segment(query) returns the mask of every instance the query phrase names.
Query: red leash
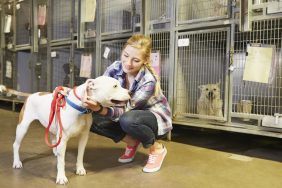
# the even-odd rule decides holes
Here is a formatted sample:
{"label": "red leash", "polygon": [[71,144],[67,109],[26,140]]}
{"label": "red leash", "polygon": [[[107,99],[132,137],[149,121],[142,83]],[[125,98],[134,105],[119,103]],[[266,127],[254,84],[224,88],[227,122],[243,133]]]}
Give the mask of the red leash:
{"label": "red leash", "polygon": [[[51,105],[50,113],[49,118],[49,122],[47,127],[45,130],[45,142],[48,146],[52,148],[57,146],[59,145],[61,141],[63,128],[61,120],[60,112],[60,108],[65,106],[66,103],[65,98],[65,96],[59,92],[64,90],[63,87],[60,86],[55,89],[55,90],[53,99]],[[55,114],[56,114],[57,119],[59,122],[59,131],[60,131],[59,135],[59,139],[57,143],[53,145],[51,144],[50,143],[48,138],[49,132],[50,127],[54,118]]]}
{"label": "red leash", "polygon": [[81,102],[81,98],[77,95],[76,90],[77,86],[74,86],[73,91],[74,94],[76,98],[80,100]]}

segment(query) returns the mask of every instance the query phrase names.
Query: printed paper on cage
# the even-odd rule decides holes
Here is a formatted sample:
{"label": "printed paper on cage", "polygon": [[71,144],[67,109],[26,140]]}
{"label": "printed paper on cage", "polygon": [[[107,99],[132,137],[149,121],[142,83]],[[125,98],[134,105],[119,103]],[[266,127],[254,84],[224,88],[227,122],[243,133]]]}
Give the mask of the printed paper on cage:
{"label": "printed paper on cage", "polygon": [[42,25],[41,26],[45,25],[46,21],[46,5],[39,5],[38,10],[38,25]]}
{"label": "printed paper on cage", "polygon": [[110,48],[106,47],[105,46],[105,50],[103,56],[105,59],[108,59],[109,51],[110,53]]}
{"label": "printed paper on cage", "polygon": [[84,14],[82,18],[82,22],[94,22],[95,18],[96,10],[96,0],[85,0],[85,11],[81,11],[85,13]]}
{"label": "printed paper on cage", "polygon": [[246,61],[244,69],[243,80],[264,83],[269,83],[270,74],[271,72],[271,68],[274,56],[274,51],[273,47],[258,47],[248,46],[247,49],[248,54],[246,57]]}
{"label": "printed paper on cage", "polygon": [[91,54],[89,55],[82,55],[81,58],[80,75],[80,77],[91,78],[92,62],[92,56]]}
{"label": "printed paper on cage", "polygon": [[12,16],[10,15],[6,15],[5,18],[4,29],[4,33],[10,33],[11,29]]}

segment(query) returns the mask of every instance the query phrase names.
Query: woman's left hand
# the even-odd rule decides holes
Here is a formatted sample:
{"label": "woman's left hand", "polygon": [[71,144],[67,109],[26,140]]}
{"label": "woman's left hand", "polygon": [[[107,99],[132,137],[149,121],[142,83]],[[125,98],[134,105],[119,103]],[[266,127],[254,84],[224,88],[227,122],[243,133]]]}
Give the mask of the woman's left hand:
{"label": "woman's left hand", "polygon": [[83,100],[83,106],[95,112],[96,111],[98,111],[101,107],[101,105],[97,102],[92,100],[87,97],[86,96]]}

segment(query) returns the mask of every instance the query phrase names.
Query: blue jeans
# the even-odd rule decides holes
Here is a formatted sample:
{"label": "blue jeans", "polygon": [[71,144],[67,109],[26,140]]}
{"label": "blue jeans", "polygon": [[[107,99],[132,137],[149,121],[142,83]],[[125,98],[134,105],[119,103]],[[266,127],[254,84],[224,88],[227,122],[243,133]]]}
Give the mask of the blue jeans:
{"label": "blue jeans", "polygon": [[157,120],[154,114],[147,110],[133,110],[124,113],[120,118],[118,122],[112,121],[109,117],[103,116],[93,113],[93,122],[90,131],[106,137],[111,138],[114,142],[118,142],[122,140],[126,134],[138,140],[142,143],[144,148],[149,148],[158,138],[158,127]]}

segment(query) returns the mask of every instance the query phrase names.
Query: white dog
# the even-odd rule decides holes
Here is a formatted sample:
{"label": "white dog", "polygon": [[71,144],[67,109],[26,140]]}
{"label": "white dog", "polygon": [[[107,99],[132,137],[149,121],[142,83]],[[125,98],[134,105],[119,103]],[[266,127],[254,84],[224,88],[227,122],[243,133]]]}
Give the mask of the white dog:
{"label": "white dog", "polygon": [[[86,172],[83,165],[83,158],[85,149],[92,120],[92,115],[88,113],[83,115],[79,110],[75,108],[67,101],[65,108],[61,108],[61,119],[63,126],[63,132],[60,144],[55,148],[53,148],[54,154],[57,154],[57,174],[56,183],[61,184],[65,184],[69,181],[65,175],[65,153],[68,140],[72,137],[79,136],[78,153],[76,167],[76,174],[85,176]],[[83,102],[77,97],[83,98],[86,93],[91,100],[99,102],[102,106],[106,107],[120,105],[125,105],[125,102],[130,99],[128,91],[120,86],[119,82],[116,79],[104,76],[102,76],[95,79],[89,79],[83,84],[79,86],[75,90],[70,90],[66,100],[83,109]],[[47,127],[51,104],[53,97],[52,93],[34,93],[28,97],[20,113],[19,122],[16,132],[16,138],[13,147],[14,155],[13,168],[22,168],[22,162],[20,161],[19,152],[20,144],[30,125],[33,120],[39,120],[44,127]],[[57,136],[52,139],[52,143],[56,143],[58,141],[59,131],[54,120],[50,128],[50,132]],[[0,90],[6,89],[4,86],[0,86]]]}
{"label": "white dog", "polygon": [[219,117],[223,117],[222,108],[223,103],[221,99],[220,98],[220,84],[218,83],[216,84],[214,84],[200,85],[199,88],[201,91],[200,97],[197,102],[197,110],[198,114],[203,115],[215,116]]}

